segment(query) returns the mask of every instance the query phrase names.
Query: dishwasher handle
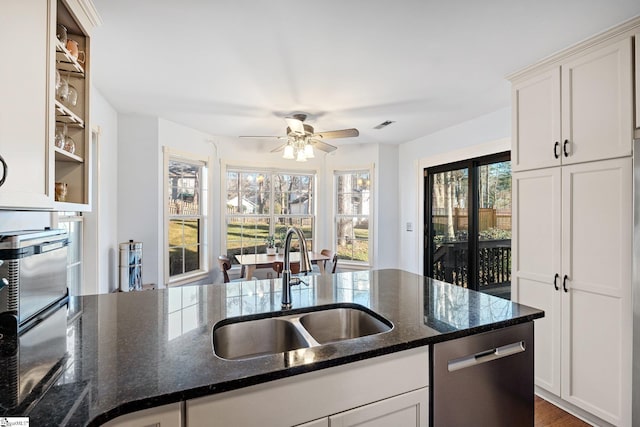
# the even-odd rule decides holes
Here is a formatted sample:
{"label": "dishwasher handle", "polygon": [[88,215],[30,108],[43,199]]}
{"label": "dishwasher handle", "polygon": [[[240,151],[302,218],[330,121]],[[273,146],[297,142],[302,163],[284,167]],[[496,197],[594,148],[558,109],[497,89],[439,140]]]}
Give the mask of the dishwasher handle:
{"label": "dishwasher handle", "polygon": [[494,360],[524,352],[526,349],[524,340],[485,351],[480,352],[459,358],[453,359],[448,361],[448,371],[451,372],[474,366]]}

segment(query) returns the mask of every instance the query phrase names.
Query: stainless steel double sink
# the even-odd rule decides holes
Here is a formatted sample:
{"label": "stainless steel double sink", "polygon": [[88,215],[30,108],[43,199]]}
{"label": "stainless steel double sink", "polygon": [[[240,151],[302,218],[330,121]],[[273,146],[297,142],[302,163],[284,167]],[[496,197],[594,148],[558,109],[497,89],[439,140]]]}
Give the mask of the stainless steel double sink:
{"label": "stainless steel double sink", "polygon": [[354,339],[390,331],[393,327],[391,322],[370,310],[357,304],[342,304],[338,305],[312,307],[308,310],[287,315],[284,313],[269,313],[263,316],[249,320],[237,319],[226,319],[219,322],[213,327],[213,349],[217,356],[224,359],[235,360],[247,359],[305,348],[314,347],[340,341]]}

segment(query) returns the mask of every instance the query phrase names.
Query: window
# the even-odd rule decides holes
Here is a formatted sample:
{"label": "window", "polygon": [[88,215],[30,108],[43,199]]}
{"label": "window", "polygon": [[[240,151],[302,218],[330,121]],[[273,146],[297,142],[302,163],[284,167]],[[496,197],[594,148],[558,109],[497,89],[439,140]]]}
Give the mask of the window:
{"label": "window", "polygon": [[[302,230],[309,250],[313,250],[313,237],[315,221],[314,210],[315,186],[315,178],[314,174],[264,170],[241,170],[231,168],[227,170],[226,195],[226,245],[228,257],[235,263],[235,255],[242,254],[266,253],[266,237],[273,235],[277,243],[282,243],[288,228],[294,226]],[[297,239],[292,239],[293,250],[298,247]]]}
{"label": "window", "polygon": [[370,248],[371,234],[370,223],[371,201],[371,182],[369,170],[359,170],[357,171],[335,171],[335,178],[336,186],[335,197],[336,214],[335,221],[335,245],[339,258],[357,263],[370,264]]}
{"label": "window", "polygon": [[168,156],[166,163],[167,205],[168,219],[166,228],[168,247],[168,268],[169,282],[176,282],[187,278],[191,278],[197,273],[206,272],[207,267],[205,254],[207,175],[207,163],[200,159],[183,154],[179,155],[169,150],[164,150]]}
{"label": "window", "polygon": [[510,156],[508,152],[431,168],[425,170],[425,200],[426,204],[425,229],[427,235],[425,253],[425,275],[450,283],[510,299],[511,269],[511,169]]}

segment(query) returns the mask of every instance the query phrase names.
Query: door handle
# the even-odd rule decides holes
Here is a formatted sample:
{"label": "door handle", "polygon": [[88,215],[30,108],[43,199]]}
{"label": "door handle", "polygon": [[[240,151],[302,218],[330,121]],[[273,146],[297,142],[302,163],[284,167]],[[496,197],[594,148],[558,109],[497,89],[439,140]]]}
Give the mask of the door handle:
{"label": "door handle", "polygon": [[449,372],[452,372],[474,366],[494,360],[524,352],[526,351],[525,341],[519,341],[506,345],[477,353],[459,358],[449,360],[447,366]]}
{"label": "door handle", "polygon": [[553,150],[555,159],[558,159],[559,157],[558,150],[560,143],[559,141],[556,141],[554,145],[554,149]]}
{"label": "door handle", "polygon": [[557,281],[559,278],[560,277],[558,273],[556,273],[554,279],[554,287],[557,292],[559,289],[557,282]]}
{"label": "door handle", "polygon": [[5,182],[8,172],[8,168],[7,164],[3,158],[4,157],[0,156],[0,162],[2,165],[3,170],[2,172],[2,176],[0,179],[0,186],[2,186]]}
{"label": "door handle", "polygon": [[568,292],[568,290],[566,286],[566,282],[568,278],[568,276],[566,275],[564,275],[563,282],[563,284],[562,284],[564,292]]}
{"label": "door handle", "polygon": [[563,152],[565,157],[568,157],[569,155],[568,151],[567,150],[568,145],[570,140],[566,139],[563,144]]}

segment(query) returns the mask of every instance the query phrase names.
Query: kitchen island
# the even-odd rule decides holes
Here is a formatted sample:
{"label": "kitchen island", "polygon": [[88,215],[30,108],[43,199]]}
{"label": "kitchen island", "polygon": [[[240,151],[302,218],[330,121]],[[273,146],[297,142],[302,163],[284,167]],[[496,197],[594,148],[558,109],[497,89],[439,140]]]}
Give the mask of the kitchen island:
{"label": "kitchen island", "polygon": [[[545,315],[542,311],[403,271],[392,269],[310,276],[308,285],[293,287],[293,313],[313,307],[335,304],[355,304],[365,307],[391,322],[394,327],[388,332],[304,349],[304,357],[294,357],[288,352],[242,360],[225,360],[215,355],[212,346],[212,328],[220,320],[241,317],[249,319],[267,312],[280,312],[281,283],[277,280],[252,281],[78,297],[69,301],[78,313],[69,320],[66,330],[66,352],[52,372],[36,385],[21,385],[30,389],[8,406],[3,398],[1,416],[29,416],[32,425],[99,425],[122,415],[150,408],[231,392],[238,394],[244,389],[271,382],[320,374],[330,370],[431,346],[444,342],[528,323]],[[15,354],[3,354],[3,363],[8,364]],[[17,348],[22,357],[29,348]],[[2,384],[10,383],[11,378],[2,378]],[[10,387],[5,387],[0,393],[5,395]]]}

